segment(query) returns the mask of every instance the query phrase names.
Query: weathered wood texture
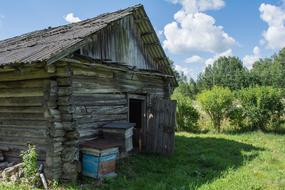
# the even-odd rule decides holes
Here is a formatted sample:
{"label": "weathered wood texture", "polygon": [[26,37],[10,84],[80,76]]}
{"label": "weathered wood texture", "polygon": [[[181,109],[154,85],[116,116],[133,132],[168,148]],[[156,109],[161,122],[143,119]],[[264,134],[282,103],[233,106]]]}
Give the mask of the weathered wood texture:
{"label": "weathered wood texture", "polygon": [[62,163],[61,168],[62,166],[62,174],[61,179],[65,181],[76,181],[79,171],[78,169],[80,165],[79,160],[79,133],[74,122],[74,118],[73,116],[74,112],[74,108],[72,92],[72,70],[71,66],[67,63],[68,64],[59,64],[57,68],[63,68],[66,72],[68,74],[64,77],[57,77],[58,91],[58,100],[57,104],[61,117],[61,123],[63,127],[64,133],[63,149],[61,157]]}
{"label": "weathered wood texture", "polygon": [[60,179],[62,174],[62,162],[61,157],[63,149],[64,133],[65,135],[64,129],[63,131],[62,119],[57,107],[58,93],[58,84],[56,80],[57,79],[50,79],[49,82],[49,89],[46,94],[46,98],[44,106],[45,110],[45,117],[47,118],[48,122],[47,128],[48,134],[48,145],[46,161],[46,174],[49,178],[56,179]]}
{"label": "weathered wood texture", "polygon": [[[26,149],[28,144],[36,144],[40,161],[45,162],[46,167],[45,171],[48,178],[76,181],[79,169],[79,143],[97,137],[99,127],[107,123],[128,121],[128,95],[133,94],[145,95],[147,116],[152,111],[152,98],[164,98],[169,99],[172,90],[173,78],[167,59],[151,24],[148,20],[139,24],[138,19],[147,17],[142,7],[138,6],[134,8],[103,15],[77,24],[73,24],[69,27],[64,26],[32,33],[21,37],[3,41],[2,48],[2,66],[0,66],[0,150],[3,150],[4,156],[11,161],[19,161],[19,151]],[[143,146],[146,146],[148,122],[142,130],[143,136]],[[61,38],[59,44],[53,37]],[[79,61],[80,59],[84,59],[84,63]],[[39,40],[43,43],[34,43]]]}
{"label": "weathered wood texture", "polygon": [[19,161],[19,153],[27,148],[27,144],[33,144],[37,145],[37,148],[40,153],[40,160],[45,160],[45,156],[47,148],[47,126],[48,122],[44,114],[45,111],[43,106],[45,101],[45,94],[48,88],[49,80],[44,78],[36,79],[32,78],[23,80],[23,76],[26,76],[25,72],[13,71],[4,72],[3,69],[0,79],[0,147],[9,150],[4,152],[5,158],[9,161]]}
{"label": "weathered wood texture", "polygon": [[107,123],[128,121],[128,94],[141,94],[147,96],[147,103],[150,104],[150,99],[155,97],[164,98],[169,98],[168,82],[165,78],[154,76],[135,73],[131,71],[127,72],[115,70],[111,68],[91,67],[73,64],[72,91],[72,100],[74,107],[73,117],[75,121],[78,131],[80,134],[80,140],[85,141],[95,137],[98,132],[98,128]]}
{"label": "weathered wood texture", "polygon": [[173,153],[174,149],[174,137],[176,122],[175,118],[176,110],[176,102],[174,101],[162,99],[154,98],[152,101],[152,105],[151,110],[148,116],[148,122],[149,124],[146,130],[146,140],[147,138],[146,145],[146,151],[156,153],[169,154]]}
{"label": "weathered wood texture", "polygon": [[46,173],[49,178],[60,179],[62,170],[61,163],[61,155],[63,148],[63,144],[65,132],[63,128],[60,111],[58,109],[58,99],[59,89],[56,78],[61,77],[67,77],[69,72],[64,68],[58,68],[56,71],[54,66],[46,66],[39,63],[26,66],[21,65],[8,68],[2,68],[0,78],[0,148],[4,150],[4,156],[9,161],[21,161],[19,156],[21,151],[27,149],[27,145],[31,144],[35,145],[39,153],[39,160],[46,163]]}
{"label": "weathered wood texture", "polygon": [[148,53],[147,48],[151,48],[144,43],[132,16],[130,15],[118,21],[112,25],[102,30],[95,35],[92,40],[88,45],[81,48],[81,54],[97,59],[113,62],[117,62],[138,68],[140,69],[157,70],[159,71],[159,66]]}

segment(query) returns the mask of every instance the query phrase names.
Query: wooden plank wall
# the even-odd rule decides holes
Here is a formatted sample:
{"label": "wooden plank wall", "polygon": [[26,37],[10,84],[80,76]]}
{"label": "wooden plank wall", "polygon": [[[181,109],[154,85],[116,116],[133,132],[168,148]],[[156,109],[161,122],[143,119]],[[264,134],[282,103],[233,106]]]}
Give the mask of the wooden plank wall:
{"label": "wooden plank wall", "polygon": [[126,16],[126,17],[118,21],[105,29],[101,30],[98,34],[93,37],[92,41],[81,49],[81,54],[95,59],[103,60],[107,60],[115,62],[119,62],[126,65],[135,67],[139,69],[154,70],[159,70],[159,64],[155,64],[151,56],[149,56],[141,38],[141,35],[136,27],[135,21],[132,16]]}

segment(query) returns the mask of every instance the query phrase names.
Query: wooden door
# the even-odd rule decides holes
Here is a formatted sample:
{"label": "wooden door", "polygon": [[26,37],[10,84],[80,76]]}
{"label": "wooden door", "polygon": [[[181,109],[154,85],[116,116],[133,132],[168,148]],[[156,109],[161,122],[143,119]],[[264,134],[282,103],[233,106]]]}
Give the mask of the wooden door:
{"label": "wooden door", "polygon": [[154,98],[152,101],[152,105],[149,113],[148,114],[148,125],[146,135],[146,152],[165,154],[169,154],[173,153],[174,149],[174,144],[176,120],[176,102],[171,100]]}

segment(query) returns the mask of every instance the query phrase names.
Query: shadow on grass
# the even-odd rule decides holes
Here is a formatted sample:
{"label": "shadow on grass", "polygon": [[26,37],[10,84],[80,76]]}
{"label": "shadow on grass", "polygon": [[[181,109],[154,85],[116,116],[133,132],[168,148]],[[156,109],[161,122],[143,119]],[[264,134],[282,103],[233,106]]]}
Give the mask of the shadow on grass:
{"label": "shadow on grass", "polygon": [[262,149],[246,144],[221,138],[199,137],[194,137],[176,136],[176,149],[174,154],[168,157],[156,155],[138,155],[131,157],[119,162],[118,175],[116,179],[109,180],[103,184],[102,189],[174,189],[194,189],[221,176],[225,172],[230,169],[235,169],[254,159]]}

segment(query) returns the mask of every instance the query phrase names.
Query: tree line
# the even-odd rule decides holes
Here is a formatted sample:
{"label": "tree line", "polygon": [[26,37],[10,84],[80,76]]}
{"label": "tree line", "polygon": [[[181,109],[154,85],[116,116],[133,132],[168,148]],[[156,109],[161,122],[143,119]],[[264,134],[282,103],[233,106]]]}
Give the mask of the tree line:
{"label": "tree line", "polygon": [[194,96],[200,92],[204,90],[208,90],[215,86],[227,87],[231,90],[239,90],[243,88],[257,86],[272,86],[278,88],[285,88],[285,48],[271,58],[260,59],[254,63],[251,70],[248,70],[243,64],[241,60],[237,57],[221,57],[214,62],[213,65],[210,65],[205,68],[204,72],[200,73],[196,81],[191,78],[189,80],[183,75],[176,73],[177,78],[179,82],[179,89],[184,93],[190,96]]}

